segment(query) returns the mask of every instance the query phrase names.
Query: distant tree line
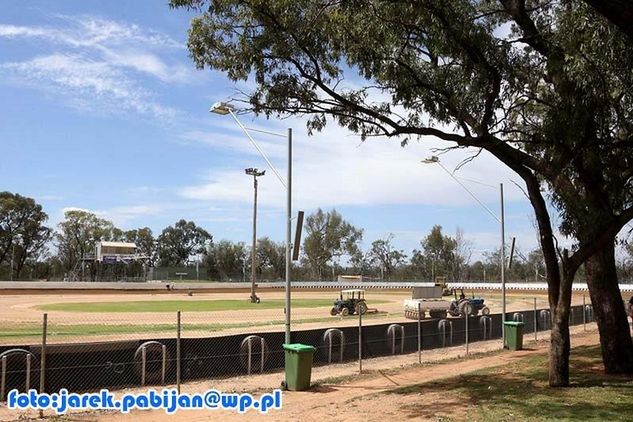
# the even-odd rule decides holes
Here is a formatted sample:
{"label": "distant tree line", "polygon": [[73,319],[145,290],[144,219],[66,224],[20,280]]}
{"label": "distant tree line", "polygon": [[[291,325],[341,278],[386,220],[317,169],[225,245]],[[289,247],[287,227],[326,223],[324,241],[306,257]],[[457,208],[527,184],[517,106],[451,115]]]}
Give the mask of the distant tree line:
{"label": "distant tree line", "polygon": [[[189,268],[186,278],[225,281],[246,281],[251,273],[251,248],[243,242],[224,240],[215,241],[212,235],[194,222],[182,219],[163,229],[157,237],[149,227],[127,230],[119,229],[110,221],[85,210],[68,210],[56,228],[47,227],[48,216],[33,199],[7,192],[0,192],[0,278],[4,280],[35,279],[81,279],[85,280],[163,278],[170,273],[160,269],[174,269],[171,278],[178,269]],[[379,280],[432,280],[442,276],[448,281],[498,281],[500,277],[500,249],[484,253],[482,259],[472,261],[472,242],[466,239],[463,230],[458,228],[454,236],[444,233],[442,226],[436,225],[420,242],[420,246],[409,253],[395,247],[393,233],[372,241],[366,248],[362,248],[364,230],[355,226],[334,209],[327,211],[320,209],[306,217],[300,260],[293,263],[292,276],[293,280],[334,280],[339,275],[360,275]],[[257,243],[257,275],[260,280],[282,280],[285,274],[285,245],[263,236]],[[94,256],[97,241],[122,241],[136,244],[137,252],[145,259],[127,264],[98,265],[88,259],[81,265],[82,258]],[[541,251],[536,249],[524,254],[519,251],[514,254],[511,267],[506,272],[508,281],[543,281],[545,266]],[[624,258],[619,262],[619,271],[624,281],[633,277],[633,244],[623,241]],[[581,270],[577,277],[585,276]]]}

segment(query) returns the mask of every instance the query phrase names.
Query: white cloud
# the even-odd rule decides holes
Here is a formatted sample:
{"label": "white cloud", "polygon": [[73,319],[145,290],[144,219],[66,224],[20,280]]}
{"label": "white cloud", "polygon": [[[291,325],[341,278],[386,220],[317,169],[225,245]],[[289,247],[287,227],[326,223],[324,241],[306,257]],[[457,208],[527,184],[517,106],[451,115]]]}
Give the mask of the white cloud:
{"label": "white cloud", "polygon": [[94,61],[79,56],[62,54],[44,55],[25,62],[5,63],[0,65],[0,72],[10,77],[18,78],[42,89],[50,90],[66,99],[69,104],[81,110],[94,110],[102,112],[117,113],[133,112],[162,119],[175,117],[179,112],[172,108],[164,106],[153,100],[151,94],[121,72],[104,62]]}
{"label": "white cloud", "polygon": [[[55,94],[62,94],[68,104],[82,110],[129,113],[130,112],[154,117],[162,121],[172,118],[178,113],[174,108],[158,104],[151,92],[143,88],[145,81],[140,81],[140,76],[148,75],[161,81],[171,83],[185,83],[194,80],[194,72],[184,54],[184,43],[179,42],[164,34],[133,24],[84,15],[73,16],[57,15],[56,26],[23,26],[0,24],[0,38],[37,40],[39,45],[46,43],[44,47],[50,54],[16,62],[7,62],[0,64],[0,72],[5,73],[5,79],[29,84],[36,89],[55,90]],[[183,51],[174,56],[174,48]]]}
{"label": "white cloud", "polygon": [[[298,130],[294,134],[293,187],[294,205],[303,209],[349,205],[414,204],[461,206],[479,206],[461,187],[436,165],[423,165],[419,161],[429,155],[431,148],[448,145],[436,140],[426,138],[402,148],[397,139],[374,138],[363,142],[340,127],[332,125],[322,133],[309,138]],[[253,166],[268,170],[267,166],[244,136],[198,132],[183,133],[183,139],[193,139],[219,150],[231,150],[241,154],[221,167],[208,170],[202,183],[181,188],[181,195],[187,198],[208,201],[250,202],[252,198],[252,181],[243,175],[243,168]],[[508,181],[509,177],[517,178],[494,158],[484,153],[472,163],[458,172],[458,176],[495,185],[500,181],[506,182],[506,197],[507,201],[524,200],[522,193]],[[284,208],[285,190],[269,170],[260,181],[260,201],[264,206]],[[286,142],[281,138],[259,142],[265,135],[256,138],[264,151],[268,154],[285,178]],[[496,210],[498,199],[498,189],[463,181],[478,198]],[[446,168],[451,169],[472,151],[457,150],[441,157]],[[295,119],[292,123],[302,123]]]}
{"label": "white cloud", "polygon": [[174,40],[165,34],[142,28],[137,25],[109,20],[87,15],[70,16],[66,15],[57,15],[58,19],[66,24],[62,26],[21,26],[6,24],[0,24],[0,37],[15,38],[21,37],[30,38],[42,38],[52,43],[68,45],[74,47],[91,47],[108,45],[113,46],[129,45],[131,43],[148,48],[183,48],[183,44]]}
{"label": "white cloud", "polygon": [[10,25],[4,24],[0,24],[0,37],[10,38],[23,37],[49,37],[50,31],[44,28],[32,27]]}
{"label": "white cloud", "polygon": [[102,48],[103,56],[105,61],[112,66],[127,67],[143,73],[151,75],[165,82],[185,82],[189,80],[191,76],[191,72],[188,67],[181,65],[175,65],[169,66],[156,55],[146,52],[140,51],[133,49],[115,51],[110,49]]}
{"label": "white cloud", "polygon": [[81,211],[91,213],[101,218],[111,221],[117,226],[125,226],[129,223],[136,220],[142,219],[143,217],[154,216],[160,213],[165,208],[161,205],[157,204],[139,204],[135,205],[118,206],[103,210],[95,210],[72,206],[63,208],[62,210],[62,214],[71,211]]}

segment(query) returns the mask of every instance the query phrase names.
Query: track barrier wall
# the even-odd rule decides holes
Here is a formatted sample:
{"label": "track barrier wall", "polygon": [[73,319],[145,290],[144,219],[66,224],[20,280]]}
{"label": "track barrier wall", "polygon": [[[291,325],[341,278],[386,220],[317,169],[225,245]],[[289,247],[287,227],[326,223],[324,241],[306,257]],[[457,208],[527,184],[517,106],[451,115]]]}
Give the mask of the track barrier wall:
{"label": "track barrier wall", "polygon": [[[44,360],[41,344],[16,344],[0,346],[0,363],[2,371],[1,402],[11,389],[38,388],[38,380],[43,379],[45,392],[53,392],[64,388],[75,392],[92,391],[104,388],[114,389],[147,385],[176,384],[178,372],[182,382],[196,380],[223,378],[278,371],[284,367],[284,331],[262,332],[246,332],[238,334],[181,338],[176,333],[175,317],[173,336],[159,336],[130,340],[115,340],[79,343],[46,344]],[[468,322],[469,331],[466,337],[466,322],[464,318],[449,318],[443,323],[436,319],[423,319],[420,324],[420,337],[418,337],[418,322],[404,319],[397,323],[373,323],[362,326],[362,344],[359,345],[359,317],[349,316],[349,326],[343,326],[293,330],[292,341],[312,345],[317,349],[314,356],[314,366],[328,365],[386,356],[417,352],[420,341],[422,351],[460,345],[481,341],[501,338],[501,314],[492,314],[488,316],[470,316]],[[519,313],[524,324],[524,334],[550,329],[549,310],[541,308],[535,310],[524,310]],[[570,325],[581,325],[594,320],[591,304],[571,306]],[[55,330],[49,327],[50,336],[55,336]],[[513,313],[508,313],[507,320],[513,320]],[[40,362],[46,362],[42,372]],[[184,324],[183,333],[188,329]]]}

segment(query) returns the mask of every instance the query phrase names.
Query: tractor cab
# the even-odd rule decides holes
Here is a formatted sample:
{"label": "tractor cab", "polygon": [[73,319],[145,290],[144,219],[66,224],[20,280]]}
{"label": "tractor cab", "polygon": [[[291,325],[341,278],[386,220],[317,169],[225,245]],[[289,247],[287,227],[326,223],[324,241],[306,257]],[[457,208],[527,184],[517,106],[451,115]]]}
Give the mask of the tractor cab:
{"label": "tractor cab", "polygon": [[348,315],[352,315],[356,313],[365,314],[367,310],[367,306],[365,302],[365,290],[359,289],[352,289],[348,290],[340,290],[339,299],[334,301],[330,314],[334,316],[339,314],[344,316]]}

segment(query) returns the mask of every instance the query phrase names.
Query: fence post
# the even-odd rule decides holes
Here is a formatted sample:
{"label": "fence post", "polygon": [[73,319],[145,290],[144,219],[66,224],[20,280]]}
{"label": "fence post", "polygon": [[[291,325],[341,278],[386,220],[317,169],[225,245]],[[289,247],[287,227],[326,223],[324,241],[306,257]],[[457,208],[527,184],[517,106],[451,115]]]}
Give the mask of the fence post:
{"label": "fence post", "polygon": [[421,364],[421,305],[419,301],[418,303],[418,322],[417,326],[418,344],[417,343],[418,351],[418,363]]}
{"label": "fence post", "polygon": [[25,390],[27,393],[30,389],[30,385],[31,367],[31,354],[27,354],[26,357],[26,373],[25,386]]}
{"label": "fence post", "polygon": [[582,305],[583,313],[583,331],[586,331],[586,310],[585,295],[583,295],[583,307]]}
{"label": "fence post", "polygon": [[465,315],[465,334],[466,352],[467,357],[469,353],[469,316],[470,316],[467,312]]}
{"label": "fence post", "polygon": [[163,385],[165,384],[166,376],[167,353],[167,347],[163,343],[162,348],[162,357],[161,378],[161,382]]}
{"label": "fence post", "polygon": [[141,350],[142,362],[141,383],[142,387],[143,386],[145,385],[146,377],[146,369],[147,359],[146,348],[144,345]]}
{"label": "fence post", "polygon": [[362,314],[359,310],[358,314],[359,318],[358,320],[359,324],[358,339],[358,346],[359,366],[359,374],[362,374]]}
{"label": "fence post", "polygon": [[537,300],[535,296],[534,298],[534,314],[533,318],[534,322],[534,339],[536,343],[537,341],[537,317]]}
{"label": "fence post", "polygon": [[7,356],[2,356],[1,361],[1,369],[0,390],[0,402],[4,401],[6,382],[7,360]]}
{"label": "fence post", "polygon": [[177,331],[176,354],[176,378],[177,390],[180,395],[181,387],[181,311],[177,311]]}
{"label": "fence post", "polygon": [[42,332],[42,343],[41,352],[40,369],[40,373],[39,392],[40,394],[45,392],[45,380],[46,358],[46,353],[47,331],[47,313],[43,313]]}

